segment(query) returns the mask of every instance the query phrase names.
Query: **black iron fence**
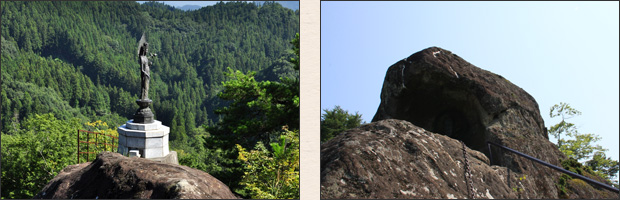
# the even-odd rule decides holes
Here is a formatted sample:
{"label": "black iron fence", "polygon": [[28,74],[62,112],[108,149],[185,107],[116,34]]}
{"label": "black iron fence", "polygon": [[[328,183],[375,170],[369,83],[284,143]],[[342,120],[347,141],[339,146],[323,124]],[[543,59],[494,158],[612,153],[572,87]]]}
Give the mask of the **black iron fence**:
{"label": "black iron fence", "polygon": [[491,145],[493,145],[513,153],[520,156],[536,162],[543,165],[556,170],[564,173],[576,178],[578,178],[587,182],[601,187],[614,192],[618,193],[619,189],[603,183],[597,181],[576,173],[570,171],[557,166],[551,164],[536,158],[520,152],[501,145],[493,142],[488,141],[487,144],[490,156],[492,158]]}

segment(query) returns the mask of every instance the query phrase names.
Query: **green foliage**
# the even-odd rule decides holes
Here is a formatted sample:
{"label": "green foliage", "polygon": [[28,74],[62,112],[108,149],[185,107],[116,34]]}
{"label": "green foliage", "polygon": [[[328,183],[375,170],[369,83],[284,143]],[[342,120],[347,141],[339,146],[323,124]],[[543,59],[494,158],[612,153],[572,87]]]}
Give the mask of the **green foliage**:
{"label": "green foliage", "polygon": [[561,164],[563,168],[578,174],[583,174],[584,169],[582,164],[578,162],[579,161],[573,158],[569,158],[565,160],[562,160]]}
{"label": "green foliage", "polygon": [[349,114],[348,111],[344,110],[338,105],[331,110],[326,109],[322,110],[325,112],[321,117],[320,127],[321,137],[321,142],[325,142],[329,140],[344,131],[353,128],[359,127],[362,122],[362,115],[357,112],[354,114]]}
{"label": "green foliage", "polygon": [[298,32],[295,36],[295,38],[290,43],[294,45],[293,50],[295,55],[297,55],[297,56],[290,59],[290,62],[294,64],[295,69],[298,70],[300,69],[300,62],[299,58],[300,52],[300,41],[299,34]]}
{"label": "green foliage", "polygon": [[252,145],[258,141],[268,142],[270,138],[270,132],[283,125],[287,125],[294,129],[298,129],[299,125],[299,91],[298,80],[283,79],[279,82],[267,81],[258,82],[253,77],[255,73],[251,72],[246,75],[239,71],[234,71],[230,69],[227,75],[233,79],[223,83],[224,89],[218,96],[222,99],[232,101],[229,106],[216,110],[216,114],[220,114],[224,116],[222,121],[215,127],[210,128],[209,132],[216,134],[224,133],[232,140],[243,145]]}
{"label": "green foliage", "polygon": [[[97,153],[104,151],[117,152],[117,148],[110,145],[104,145],[101,143],[114,144],[116,145],[118,141],[117,141],[112,138],[101,135],[97,135],[91,134],[88,138],[89,142],[95,142],[100,144],[81,144],[80,149],[85,149],[85,146],[81,145],[89,145],[90,151]],[[84,123],[84,127],[85,127],[87,131],[91,131],[118,138],[119,136],[117,129],[117,127],[110,127],[107,123],[100,120],[96,120],[98,121]],[[87,156],[83,155],[80,160],[80,162],[86,162]],[[80,140],[86,141],[87,139],[84,135],[80,134]],[[88,161],[94,160],[95,156],[91,155],[89,157],[94,159]]]}
{"label": "green foliage", "polygon": [[550,127],[548,132],[553,136],[558,139],[558,146],[562,146],[565,141],[561,137],[562,135],[566,135],[570,137],[578,133],[574,124],[566,122],[565,119],[569,119],[575,116],[581,115],[581,112],[571,107],[566,103],[560,101],[560,105],[555,105],[550,108],[550,112],[549,114],[551,118],[561,116],[562,120],[561,122],[557,124]]}
{"label": "green foliage", "polygon": [[[258,142],[268,143],[272,137],[278,136],[270,134],[284,125],[288,126],[291,130],[295,130],[299,129],[299,78],[298,73],[292,74],[287,74],[276,81],[264,80],[258,81],[253,77],[256,73],[251,71],[246,74],[238,70],[228,69],[228,73],[225,73],[230,80],[222,83],[223,89],[217,96],[221,99],[228,101],[229,105],[215,110],[215,113],[222,116],[221,121],[215,126],[207,126],[207,130],[217,139],[209,141],[218,147],[224,146],[227,148],[234,147],[234,144],[240,144],[246,146],[252,146]],[[297,51],[294,60],[300,58]],[[283,68],[293,67],[289,65],[282,65]],[[298,46],[299,40],[292,40]]]}
{"label": "green foliage", "polygon": [[568,187],[568,183],[571,179],[572,181],[572,177],[566,174],[562,174],[559,179],[558,183],[556,183],[556,187],[558,188],[558,196],[563,199],[565,199],[569,198],[569,193],[567,189]]}
{"label": "green foliage", "polygon": [[245,170],[241,184],[245,186],[249,192],[252,199],[278,199],[287,198],[285,199],[299,198],[299,135],[298,131],[292,131],[284,130],[285,134],[282,134],[278,142],[271,143],[272,151],[269,151],[260,141],[254,148],[254,150],[248,151],[240,145],[236,145],[239,152],[238,159],[244,162],[244,170]]}
{"label": "green foliage", "polygon": [[[581,163],[577,160],[573,158],[569,158],[561,161],[561,165],[563,168],[573,172],[587,177],[600,182],[612,185],[617,188],[618,187],[618,183],[608,177],[605,177],[600,170],[596,170],[591,167],[587,164],[585,165]],[[588,184],[580,179],[574,178],[568,175],[563,174],[556,185],[558,188],[558,194],[560,198],[568,198],[573,191],[568,189],[571,188],[579,190],[583,190],[584,187],[587,187]],[[598,156],[600,156],[604,157],[604,154]]]}
{"label": "green foliage", "polygon": [[[258,180],[266,182],[275,177],[248,177],[245,182],[240,182],[244,175],[253,170],[258,169],[244,167],[244,160],[238,159],[240,151],[237,146],[252,149],[257,146],[277,140],[277,144],[272,145],[277,156],[275,163],[281,163],[280,160],[286,160],[290,165],[296,159],[288,152],[299,148],[297,144],[285,149],[281,140],[283,132],[279,130],[283,127],[294,132],[299,130],[299,80],[298,73],[292,73],[293,77],[287,76],[291,74],[282,75],[278,81],[263,80],[258,82],[254,77],[254,72],[244,73],[238,70],[229,69],[227,74],[229,80],[222,83],[224,90],[217,95],[222,99],[230,101],[229,105],[216,110],[222,117],[216,126],[204,126],[211,136],[205,138],[205,152],[219,152],[217,159],[219,168],[214,168],[208,172],[227,184],[234,191],[244,196],[258,196],[270,194],[278,196],[294,196],[298,199],[298,186],[292,187],[296,180],[282,179],[275,178],[279,181],[284,180],[286,184],[282,185],[278,182],[277,186],[270,185],[271,189],[256,185],[252,182]],[[300,56],[296,53],[294,57],[298,60]],[[212,163],[214,159],[204,161]],[[268,156],[264,151],[261,155]]]}
{"label": "green foliage", "polygon": [[550,118],[561,116],[562,120],[560,123],[554,125],[549,128],[549,133],[558,139],[557,146],[564,154],[578,160],[582,160],[591,157],[592,153],[607,151],[599,145],[591,144],[602,139],[598,136],[590,133],[584,134],[579,133],[575,126],[575,124],[567,122],[565,120],[581,114],[581,112],[569,106],[569,104],[561,102],[560,105],[554,105],[550,110]]}
{"label": "green foliage", "polygon": [[[570,176],[566,174],[562,174],[559,179],[558,183],[556,185],[558,189],[558,196],[562,198],[568,198],[569,196],[570,190],[568,190],[570,182],[573,178]],[[561,166],[565,169],[575,173],[583,175],[583,171],[585,170],[581,164],[577,160],[573,158],[568,158],[570,159],[562,160],[561,162]]]}
{"label": "green foliage", "polygon": [[593,170],[595,174],[608,180],[611,180],[618,188],[618,180],[613,178],[616,177],[619,170],[619,166],[618,161],[611,159],[611,157],[606,157],[605,153],[603,152],[595,152],[591,160],[585,162],[585,165],[589,167]]}
{"label": "green foliage", "polygon": [[206,145],[205,138],[210,138],[209,134],[205,132],[203,126],[197,129],[197,134],[194,139],[188,141],[184,144],[172,142],[170,148],[177,151],[180,164],[207,172],[220,180],[234,190],[238,185],[243,172],[239,169],[238,169],[242,162],[236,159],[237,149],[207,148],[205,148]]}
{"label": "green foliage", "polygon": [[594,152],[602,152],[607,150],[598,145],[592,144],[593,143],[600,140],[601,138],[594,134],[589,133],[587,134],[581,134],[577,133],[572,136],[576,139],[568,140],[564,140],[564,145],[560,146],[560,150],[568,156],[580,160],[586,159],[592,157]]}
{"label": "green foliage", "polygon": [[[606,149],[594,143],[602,139],[598,135],[590,133],[585,134],[579,133],[575,125],[564,120],[580,115],[581,112],[569,106],[569,104],[561,102],[559,105],[554,105],[550,110],[550,118],[559,117],[563,118],[561,122],[552,126],[548,130],[551,135],[558,139],[557,145],[560,151],[570,158],[561,162],[563,167],[579,174],[586,174],[594,178],[599,177],[604,180],[617,184],[616,176],[619,166],[617,161],[605,156]],[[560,180],[560,188],[564,187],[567,182],[566,180]],[[584,162],[587,166],[583,166],[580,161]],[[560,194],[566,196],[566,192]]]}
{"label": "green foliage", "polygon": [[[150,98],[154,100],[153,108],[157,118],[166,125],[172,124],[174,115],[184,119],[185,133],[191,137],[197,124],[211,125],[220,119],[213,112],[213,108],[226,104],[215,95],[221,91],[220,83],[226,79],[223,73],[228,67],[245,72],[265,70],[276,64],[281,57],[291,55],[287,51],[292,45],[288,42],[294,38],[299,26],[299,13],[283,7],[276,3],[258,7],[252,3],[240,2],[219,3],[199,10],[186,12],[155,2],[140,4],[136,2],[48,2],[2,1],[2,75],[11,77],[12,82],[31,83],[42,88],[46,87],[52,89],[47,94],[56,95],[70,106],[79,110],[79,114],[64,114],[62,108],[50,111],[60,118],[83,115],[92,121],[115,114],[129,119],[137,108],[135,101],[139,92],[139,71],[131,65],[136,62],[136,43],[142,32],[146,32],[152,52],[159,54],[153,62]],[[24,98],[15,98],[19,94],[7,93],[7,98],[16,100],[8,107],[2,107],[2,132],[7,132],[13,121],[20,121],[27,117],[26,112],[47,113],[27,105]],[[125,121],[115,121],[115,125]],[[271,81],[279,80],[272,77]]]}
{"label": "green foliage", "polygon": [[64,120],[60,120],[56,118],[51,114],[47,114],[41,115],[35,114],[21,122],[21,126],[14,135],[2,134],[2,180],[1,184],[2,192],[2,198],[30,198],[42,189],[42,187],[68,165],[76,164],[76,130],[81,126],[78,119]]}
{"label": "green foliage", "polygon": [[14,58],[18,52],[17,46],[14,42],[5,40],[4,36],[2,36],[1,39],[1,52],[2,56],[5,56],[9,58]]}
{"label": "green foliage", "polygon": [[[21,120],[34,113],[54,113],[59,119],[68,119],[72,117],[87,118],[76,108],[74,108],[69,104],[70,96],[65,94],[59,93],[49,86],[39,85],[30,81],[30,77],[26,76],[27,70],[34,69],[29,67],[29,62],[36,58],[32,53],[24,53],[20,58],[28,56],[33,56],[25,60],[17,59],[21,62],[25,62],[21,65],[24,71],[18,71],[21,73],[13,74],[17,77],[24,77],[17,80],[11,74],[11,62],[6,62],[6,57],[2,57],[2,96],[3,100],[2,113],[2,132],[7,133],[12,133]],[[61,84],[62,87],[70,87],[70,86]],[[44,59],[44,63],[50,60]],[[46,70],[37,70],[41,72]]]}
{"label": "green foliage", "polygon": [[[247,73],[254,71],[261,75],[257,84],[265,94],[251,106],[271,121],[263,123],[265,132],[273,132],[268,126],[279,128],[285,124],[296,130],[299,126],[299,76],[293,64],[288,62],[292,55],[298,62],[299,56],[288,50],[300,44],[291,43],[299,29],[299,14],[276,3],[267,3],[261,6],[246,2],[223,2],[194,11],[182,11],[157,2],[138,3],[129,1],[119,2],[91,1],[1,1],[2,63],[1,117],[2,145],[2,196],[30,198],[35,185],[25,186],[13,182],[33,179],[49,181],[48,175],[37,177],[35,173],[23,174],[14,179],[5,179],[5,173],[16,171],[20,163],[38,163],[36,155],[16,154],[18,147],[37,142],[22,135],[29,130],[23,124],[38,113],[51,113],[60,121],[78,120],[82,122],[99,120],[106,123],[113,129],[131,117],[138,107],[135,103],[140,86],[136,60],[137,40],[145,31],[152,51],[159,56],[153,59],[149,96],[155,102],[152,106],[155,117],[173,130],[171,148],[179,150],[179,163],[206,171],[233,188],[240,189],[239,182],[243,173],[242,161],[237,159],[238,152],[233,143],[212,135],[198,125],[212,126],[219,121],[227,121],[214,113],[214,108],[227,106],[238,99],[221,99],[216,95],[224,89],[221,83],[230,80],[224,73],[230,69]],[[49,148],[61,147],[74,152],[70,145],[48,143]],[[5,158],[21,159],[17,164],[6,164]],[[226,135],[227,128],[213,135]],[[75,145],[76,138],[65,140]],[[24,164],[31,168],[35,164]],[[5,157],[5,151],[12,154]],[[58,167],[66,167],[65,162]]]}

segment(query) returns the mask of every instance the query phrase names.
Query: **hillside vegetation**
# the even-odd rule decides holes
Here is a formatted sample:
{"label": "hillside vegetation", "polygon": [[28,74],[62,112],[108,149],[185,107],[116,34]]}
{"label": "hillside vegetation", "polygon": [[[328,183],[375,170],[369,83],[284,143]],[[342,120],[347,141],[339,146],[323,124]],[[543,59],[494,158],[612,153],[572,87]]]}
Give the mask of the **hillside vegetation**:
{"label": "hillside vegetation", "polygon": [[[180,163],[206,171],[221,180],[242,196],[251,197],[249,186],[241,184],[244,166],[234,143],[222,142],[214,135],[233,134],[230,128],[218,128],[220,124],[234,124],[226,111],[215,112],[219,109],[234,108],[236,95],[217,95],[227,91],[224,83],[237,81],[239,76],[250,76],[259,88],[264,87],[262,95],[278,101],[262,101],[274,103],[275,110],[264,109],[257,112],[286,113],[271,121],[287,117],[289,121],[262,126],[261,131],[278,133],[238,143],[249,150],[259,143],[272,143],[282,137],[298,134],[299,108],[298,66],[290,61],[298,56],[298,48],[292,42],[299,31],[299,12],[284,8],[278,3],[269,2],[259,6],[253,3],[237,2],[220,3],[193,11],[184,11],[156,2],[139,3],[133,2],[58,2],[2,1],[1,49],[2,99],[1,119],[2,143],[2,198],[29,198],[66,165],[76,163],[76,148],[65,141],[76,142],[75,129],[96,130],[85,123],[99,121],[106,124],[105,130],[113,129],[130,119],[138,107],[134,102],[138,98],[140,86],[137,46],[140,37],[144,32],[150,45],[150,52],[159,54],[152,61],[149,96],[154,102],[151,107],[156,119],[171,127],[171,149],[179,151]],[[33,177],[14,177],[19,162],[34,168],[32,174],[22,173]],[[45,134],[54,134],[64,143],[45,143],[48,139],[29,139],[34,134],[38,138],[46,138]],[[33,148],[22,153],[15,148],[24,143],[32,144]],[[286,93],[267,95],[275,89]],[[217,148],[205,141],[221,144]],[[278,132],[284,125],[292,128]],[[215,161],[229,162],[229,166]],[[44,131],[55,126],[62,127]],[[34,178],[42,173],[47,175]]]}

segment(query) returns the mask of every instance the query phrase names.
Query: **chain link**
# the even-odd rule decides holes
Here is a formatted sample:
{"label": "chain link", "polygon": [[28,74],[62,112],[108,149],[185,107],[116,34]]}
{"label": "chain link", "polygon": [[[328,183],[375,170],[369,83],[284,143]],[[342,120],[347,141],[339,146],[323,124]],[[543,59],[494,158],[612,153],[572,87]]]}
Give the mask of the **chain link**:
{"label": "chain link", "polygon": [[471,170],[469,166],[466,150],[466,147],[463,141],[461,141],[463,152],[464,159],[465,163],[465,171],[466,184],[468,188],[468,194],[470,199],[474,199],[474,195],[473,186],[471,178],[472,175]]}

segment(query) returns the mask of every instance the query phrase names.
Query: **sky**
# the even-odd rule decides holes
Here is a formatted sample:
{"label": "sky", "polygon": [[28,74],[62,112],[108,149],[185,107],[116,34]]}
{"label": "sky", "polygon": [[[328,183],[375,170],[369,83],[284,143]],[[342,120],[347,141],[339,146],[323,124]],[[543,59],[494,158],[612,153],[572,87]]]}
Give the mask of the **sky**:
{"label": "sky", "polygon": [[[215,4],[220,1],[158,1],[174,7],[181,7],[185,5],[197,5],[202,7],[207,6],[215,5]],[[140,3],[142,4],[146,1],[136,1]]]}
{"label": "sky", "polygon": [[371,121],[380,103],[380,94],[387,69],[396,62],[428,47],[435,46],[451,51],[476,66],[500,75],[522,88],[536,99],[546,127],[559,123],[561,119],[549,117],[549,108],[564,101],[583,114],[567,120],[577,125],[580,133],[595,133],[603,138],[597,143],[609,150],[606,155],[618,161],[619,109],[619,2],[407,2],[401,1],[379,2],[322,2],[321,4],[321,109],[332,109],[337,105],[351,113],[359,112],[367,123]]}
{"label": "sky", "polygon": [[[221,1],[157,1],[174,7],[179,8],[185,5],[194,5],[201,6],[201,7],[214,5]],[[141,4],[147,1],[136,1]],[[299,7],[299,1],[297,1],[296,9],[297,8]],[[287,4],[286,5],[295,7],[294,5],[290,4],[291,5]]]}

